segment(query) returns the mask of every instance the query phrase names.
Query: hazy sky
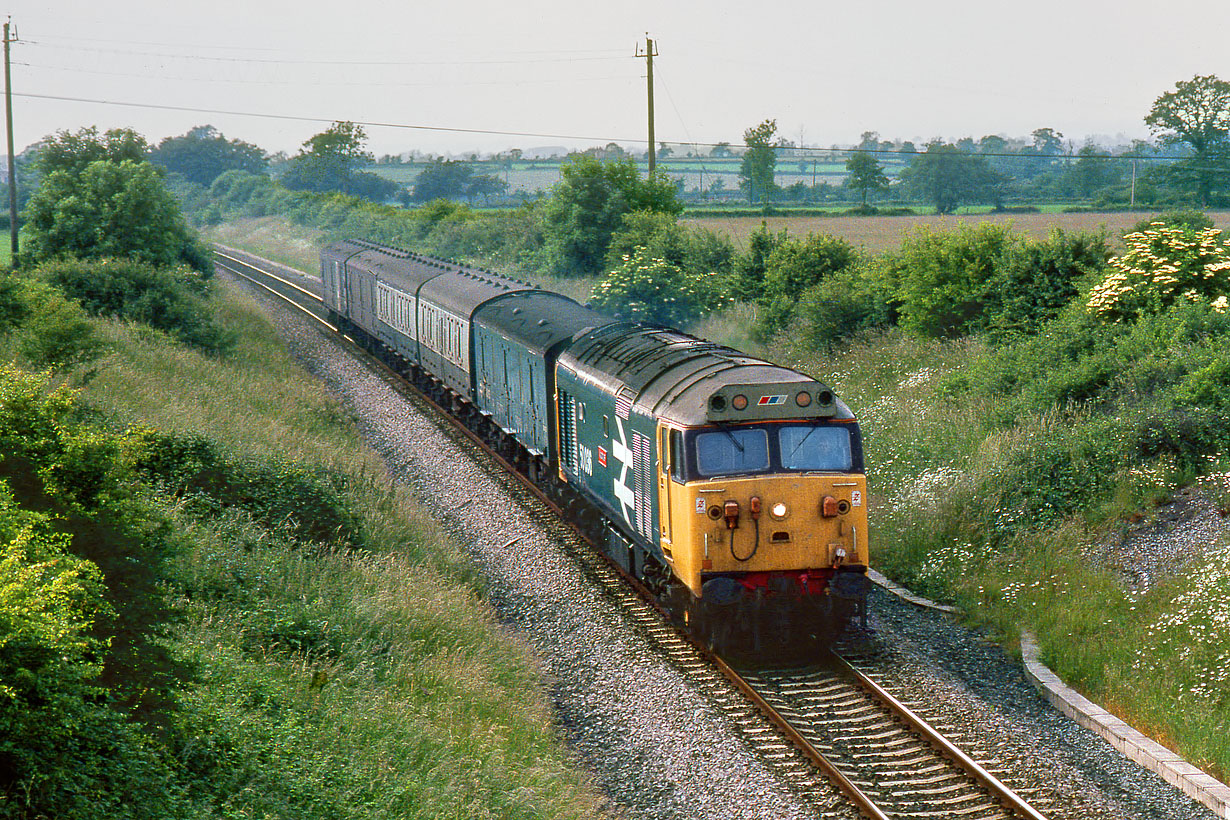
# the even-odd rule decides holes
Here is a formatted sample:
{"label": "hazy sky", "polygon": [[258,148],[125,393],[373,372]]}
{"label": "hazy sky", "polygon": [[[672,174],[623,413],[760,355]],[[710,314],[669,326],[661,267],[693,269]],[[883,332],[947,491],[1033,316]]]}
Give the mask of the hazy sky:
{"label": "hazy sky", "polygon": [[[668,142],[740,142],[744,128],[773,117],[786,138],[814,145],[851,144],[867,129],[898,139],[1024,136],[1037,127],[1052,127],[1080,143],[1089,135],[1148,136],[1142,120],[1157,96],[1199,73],[1230,78],[1230,3],[1225,0],[975,2],[812,2],[775,0],[681,3],[670,0],[603,2],[437,0],[280,3],[258,0],[10,0],[7,8],[21,41],[13,45],[13,92],[13,100],[17,150],[58,129],[133,127],[154,143],[203,123],[272,151],[295,152],[303,141],[337,119],[390,125],[368,125],[369,149],[379,155],[410,150],[465,153],[506,148],[644,141],[646,113],[645,62],[632,56],[648,31],[661,52],[655,60],[657,137]],[[530,136],[463,132],[519,132]]]}

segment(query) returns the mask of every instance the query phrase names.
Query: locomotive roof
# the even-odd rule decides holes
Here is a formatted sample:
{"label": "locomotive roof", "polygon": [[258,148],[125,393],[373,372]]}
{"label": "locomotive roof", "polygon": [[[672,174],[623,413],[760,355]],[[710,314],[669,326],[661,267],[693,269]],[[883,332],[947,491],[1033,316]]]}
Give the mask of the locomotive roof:
{"label": "locomotive roof", "polygon": [[[790,418],[824,418],[853,419],[852,413],[824,384],[800,372],[677,331],[628,323],[617,323],[595,329],[582,336],[561,355],[560,362],[586,378],[601,385],[641,411],[684,426]],[[733,400],[739,395],[745,398],[746,408],[737,409]],[[806,393],[807,406],[801,405],[800,393]]]}
{"label": "locomotive roof", "polygon": [[496,331],[527,348],[541,354],[560,342],[570,339],[580,333],[618,321],[581,305],[568,297],[549,291],[531,290],[513,293],[486,303],[475,312],[475,321]]}

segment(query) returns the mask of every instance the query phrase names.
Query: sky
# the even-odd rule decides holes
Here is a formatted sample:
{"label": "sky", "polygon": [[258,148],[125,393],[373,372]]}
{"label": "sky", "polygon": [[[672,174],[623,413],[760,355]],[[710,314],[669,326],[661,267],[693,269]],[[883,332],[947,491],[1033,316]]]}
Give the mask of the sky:
{"label": "sky", "polygon": [[580,149],[613,141],[643,151],[646,129],[646,61],[634,55],[653,37],[657,140],[686,145],[741,144],[743,130],[765,119],[776,119],[779,135],[806,146],[852,145],[864,131],[877,131],[883,139],[926,141],[992,134],[1026,138],[1035,128],[1052,127],[1079,147],[1088,138],[1148,138],[1143,120],[1156,97],[1198,74],[1230,78],[1230,1],[1172,0],[1168,4],[1072,0],[837,3],[812,0],[759,0],[753,3],[627,0],[623,2],[448,0],[348,0],[344,2],[248,0],[10,0],[0,13],[10,18],[19,39],[12,45],[14,140],[17,151],[61,129],[131,127],[154,143],[204,124],[273,152],[293,153],[336,119],[364,123],[369,150],[378,155],[415,151],[456,156],[546,145]]}

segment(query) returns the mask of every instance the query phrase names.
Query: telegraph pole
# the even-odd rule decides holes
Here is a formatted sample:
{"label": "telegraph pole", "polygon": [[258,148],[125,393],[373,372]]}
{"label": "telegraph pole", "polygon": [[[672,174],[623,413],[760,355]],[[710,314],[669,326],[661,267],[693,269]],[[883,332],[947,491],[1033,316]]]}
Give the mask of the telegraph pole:
{"label": "telegraph pole", "polygon": [[9,206],[12,266],[17,268],[19,249],[17,211],[17,182],[15,168],[12,105],[10,55],[10,43],[17,39],[15,30],[10,38],[11,19],[3,24],[5,75],[5,94],[7,137]]}
{"label": "telegraph pole", "polygon": [[646,41],[643,53],[638,46],[636,57],[645,57],[647,64],[647,88],[648,110],[648,175],[652,178],[656,165],[656,148],[654,122],[653,57],[657,55],[653,41],[646,33]]}

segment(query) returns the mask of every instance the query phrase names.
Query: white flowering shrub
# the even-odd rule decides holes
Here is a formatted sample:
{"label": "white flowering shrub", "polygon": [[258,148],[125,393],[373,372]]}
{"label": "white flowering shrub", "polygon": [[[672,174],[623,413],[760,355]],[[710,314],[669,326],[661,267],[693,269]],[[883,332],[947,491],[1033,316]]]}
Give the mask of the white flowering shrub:
{"label": "white flowering shrub", "polygon": [[589,301],[597,309],[626,319],[674,327],[680,327],[734,303],[734,299],[719,292],[716,274],[689,275],[678,266],[662,259],[652,257],[647,249],[638,246],[630,255],[623,256],[621,264],[609,273],[606,279],[596,285]]}
{"label": "white flowering shrub", "polygon": [[1182,299],[1194,302],[1204,300],[1221,313],[1227,310],[1227,296],[1230,292],[1230,252],[1217,229],[1196,230],[1154,222],[1145,230],[1129,234],[1123,238],[1128,250],[1108,262],[1112,270],[1106,278],[1091,291],[1087,307],[1092,314],[1111,321],[1135,318],[1146,313],[1156,313]]}

